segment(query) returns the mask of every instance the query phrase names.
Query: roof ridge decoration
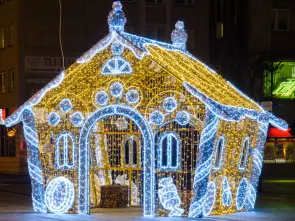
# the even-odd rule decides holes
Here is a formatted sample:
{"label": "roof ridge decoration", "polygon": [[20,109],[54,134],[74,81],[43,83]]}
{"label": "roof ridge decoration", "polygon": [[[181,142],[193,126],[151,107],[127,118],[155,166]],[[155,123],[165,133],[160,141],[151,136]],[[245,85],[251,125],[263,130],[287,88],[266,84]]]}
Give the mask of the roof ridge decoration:
{"label": "roof ridge decoration", "polygon": [[[126,23],[126,18],[124,13],[122,10],[122,5],[120,1],[115,1],[112,6],[113,10],[108,14],[108,21],[110,33],[95,45],[87,52],[80,57],[77,61],[78,64],[82,64],[87,62],[93,58],[98,53],[102,51],[111,45],[111,49],[114,55],[103,67],[101,73],[103,75],[107,75],[132,74],[132,69],[130,63],[122,57],[120,56],[124,49],[125,48],[129,49],[140,61],[146,55],[150,55],[151,53],[148,47],[149,45],[159,47],[169,51],[179,52],[197,62],[198,62],[208,69],[211,74],[218,74],[204,63],[199,60],[187,51],[186,50],[186,44],[188,36],[184,28],[184,24],[182,21],[178,21],[175,25],[175,29],[171,35],[172,44],[158,41],[138,36],[124,32],[124,27]],[[65,73],[61,73],[57,78],[52,81],[42,89],[23,105],[14,113],[5,120],[5,125],[9,127],[21,121],[21,114],[24,109],[29,108],[39,103],[45,94],[50,90],[58,86],[63,81]],[[205,105],[214,104],[218,104],[222,106],[225,106],[228,111],[224,112],[225,116],[233,112],[230,111],[241,109],[236,107],[221,104],[210,98],[188,83],[183,83],[191,93],[196,90],[199,96],[208,98],[211,101]],[[269,113],[270,121],[273,125],[281,129],[286,129],[287,125],[285,121],[281,120],[273,115]],[[234,117],[230,116],[233,121],[246,116],[251,116],[252,114],[239,114]],[[252,99],[247,96],[230,84],[236,91],[238,93],[243,95],[247,99],[255,103]],[[243,113],[258,112],[254,110],[245,108]],[[220,117],[224,117],[221,113]],[[260,110],[264,113],[263,109]]]}
{"label": "roof ridge decoration", "polygon": [[124,13],[122,10],[122,5],[120,1],[115,1],[112,6],[113,10],[109,13],[108,18],[109,30],[112,31],[120,31],[118,32],[124,31],[124,27],[127,21]]}
{"label": "roof ridge decoration", "polygon": [[171,35],[171,39],[173,43],[173,45],[183,50],[187,49],[186,48],[186,43],[188,39],[188,35],[185,30],[184,27],[184,22],[182,21],[177,21],[175,25],[175,29],[172,31]]}

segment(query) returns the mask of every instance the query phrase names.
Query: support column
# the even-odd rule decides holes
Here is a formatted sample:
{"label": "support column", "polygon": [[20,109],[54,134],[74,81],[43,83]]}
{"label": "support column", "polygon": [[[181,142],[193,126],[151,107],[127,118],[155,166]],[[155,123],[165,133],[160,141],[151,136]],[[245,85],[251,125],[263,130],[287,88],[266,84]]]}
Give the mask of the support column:
{"label": "support column", "polygon": [[260,123],[259,126],[258,138],[256,148],[253,149],[251,154],[252,154],[253,159],[252,172],[248,187],[247,196],[245,206],[246,210],[251,210],[254,208],[256,199],[256,192],[258,185],[260,174],[261,176],[263,161],[264,147],[267,135],[268,125],[268,123]]}
{"label": "support column", "polygon": [[27,153],[28,151],[27,159],[29,172],[31,180],[32,192],[32,198],[33,206],[35,211],[41,213],[46,213],[47,210],[44,199],[43,177],[39,151],[39,144],[34,115],[30,109],[25,109],[22,114],[23,122],[23,129],[27,144]]}
{"label": "support column", "polygon": [[218,122],[218,118],[206,107],[206,118],[204,128],[201,134],[197,164],[195,173],[194,182],[193,186],[194,194],[190,207],[189,212],[189,217],[198,218],[203,217],[203,212],[202,210],[208,183],[212,160],[213,154],[213,149],[214,143]]}

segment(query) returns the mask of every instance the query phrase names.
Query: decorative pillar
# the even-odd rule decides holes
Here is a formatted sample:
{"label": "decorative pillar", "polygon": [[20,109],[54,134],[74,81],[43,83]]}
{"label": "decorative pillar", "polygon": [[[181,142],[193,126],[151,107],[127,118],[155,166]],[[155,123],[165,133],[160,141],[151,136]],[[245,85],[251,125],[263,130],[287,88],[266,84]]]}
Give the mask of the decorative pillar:
{"label": "decorative pillar", "polygon": [[203,203],[205,199],[205,196],[207,188],[211,166],[213,154],[213,149],[214,143],[218,122],[218,118],[206,107],[206,120],[203,131],[202,131],[200,140],[199,151],[193,186],[194,196],[193,196],[189,211],[189,217],[198,218],[203,217]]}
{"label": "decorative pillar", "polygon": [[247,192],[247,196],[245,206],[246,210],[250,210],[254,208],[256,199],[256,191],[258,186],[259,178],[261,174],[262,170],[263,160],[264,147],[267,135],[268,125],[268,123],[260,123],[259,125],[259,129],[257,143],[256,148],[252,149],[252,153],[253,161],[251,178],[250,178]]}
{"label": "decorative pillar", "polygon": [[28,167],[31,180],[32,192],[32,198],[34,210],[39,213],[46,213],[47,209],[44,200],[43,177],[41,164],[39,150],[39,144],[34,115],[31,109],[25,109],[22,114],[23,122],[23,127],[25,138],[26,138],[28,155],[27,156]]}

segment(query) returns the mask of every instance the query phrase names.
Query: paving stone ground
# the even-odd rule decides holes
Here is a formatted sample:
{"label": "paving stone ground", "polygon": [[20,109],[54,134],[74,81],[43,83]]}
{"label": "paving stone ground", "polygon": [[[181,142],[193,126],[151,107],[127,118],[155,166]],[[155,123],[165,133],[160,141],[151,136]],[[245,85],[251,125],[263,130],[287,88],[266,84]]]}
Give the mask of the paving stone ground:
{"label": "paving stone ground", "polygon": [[[98,220],[109,221],[136,221],[157,220],[161,221],[195,220],[195,219],[182,218],[148,217],[143,217],[141,208],[104,209],[96,209],[92,211],[91,215],[64,215],[42,214],[38,214],[34,213],[31,205],[30,188],[30,184],[23,184],[0,184],[0,221],[4,220],[15,221],[52,221],[56,220],[61,221],[77,220],[82,221]],[[250,221],[254,220],[261,221],[295,221],[295,194],[264,193],[259,194],[255,211],[249,212],[244,212],[218,216],[212,216],[203,218],[204,221]]]}

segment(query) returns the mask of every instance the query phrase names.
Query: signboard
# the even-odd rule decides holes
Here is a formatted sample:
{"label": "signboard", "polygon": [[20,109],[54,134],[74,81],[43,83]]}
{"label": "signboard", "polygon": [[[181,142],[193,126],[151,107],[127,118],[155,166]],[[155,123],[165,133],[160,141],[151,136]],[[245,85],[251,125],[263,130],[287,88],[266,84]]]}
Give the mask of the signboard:
{"label": "signboard", "polygon": [[[62,57],[44,57],[30,56],[26,56],[25,59],[25,72],[30,73],[60,73],[63,69],[63,61]],[[72,64],[77,60],[74,58],[66,58],[64,59],[65,63],[65,68],[69,67]]]}

